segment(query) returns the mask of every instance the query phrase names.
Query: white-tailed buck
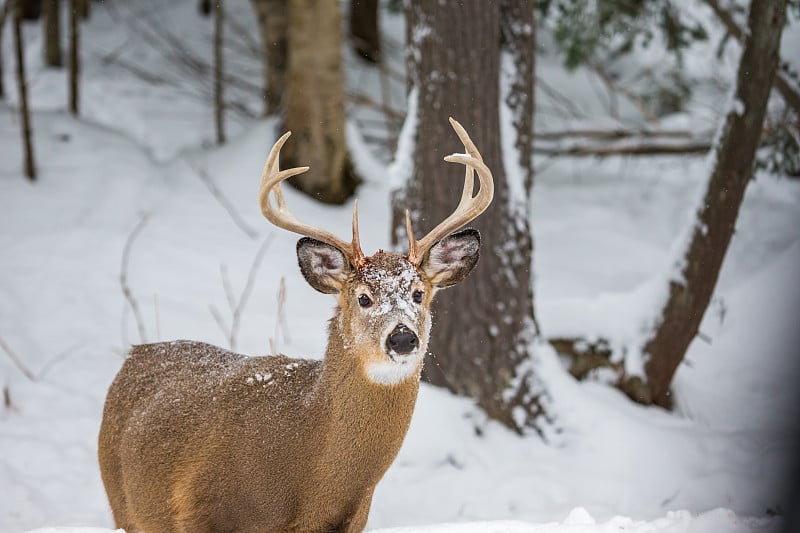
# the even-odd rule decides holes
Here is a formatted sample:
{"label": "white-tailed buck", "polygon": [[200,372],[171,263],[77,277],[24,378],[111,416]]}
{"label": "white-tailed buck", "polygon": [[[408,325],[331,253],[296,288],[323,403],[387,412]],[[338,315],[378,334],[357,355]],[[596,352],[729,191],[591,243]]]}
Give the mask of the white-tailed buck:
{"label": "white-tailed buck", "polygon": [[[280,182],[308,168],[279,169],[279,151],[290,134],[282,136],[270,151],[262,177],[259,199],[264,216],[274,225],[304,235],[297,245],[298,266],[309,284],[318,291],[337,295],[335,314],[329,324],[327,349],[323,360],[294,359],[283,356],[248,357],[192,340],[134,346],[108,392],[99,438],[99,463],[116,524],[130,533],[299,532],[360,531],[365,527],[374,489],[398,453],[414,409],[431,322],[430,307],[435,290],[454,285],[466,277],[478,260],[480,237],[474,228],[453,233],[485,210],[493,198],[492,175],[463,127],[450,120],[468,153],[446,156],[445,160],[467,166],[462,196],[457,210],[420,241],[415,240],[407,213],[408,255],[381,251],[366,258],[359,245],[357,209],[354,205],[352,239],[348,244],[326,231],[302,223],[286,209]],[[475,170],[479,178],[479,191],[473,196]]]}

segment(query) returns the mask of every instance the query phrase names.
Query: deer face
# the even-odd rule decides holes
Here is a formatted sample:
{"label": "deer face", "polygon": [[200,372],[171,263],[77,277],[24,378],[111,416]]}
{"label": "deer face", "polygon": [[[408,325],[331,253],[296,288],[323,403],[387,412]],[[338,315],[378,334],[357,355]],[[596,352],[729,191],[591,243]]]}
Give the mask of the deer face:
{"label": "deer face", "polygon": [[479,255],[480,237],[476,230],[468,229],[449,236],[433,246],[419,266],[415,266],[403,255],[381,251],[368,258],[359,267],[350,263],[342,252],[335,247],[310,238],[301,239],[298,243],[298,257],[301,270],[309,284],[320,292],[338,294],[338,328],[345,338],[346,351],[354,354],[366,376],[373,382],[382,385],[393,385],[419,373],[427,347],[431,323],[430,307],[435,291],[454,285],[464,279],[476,264]]}

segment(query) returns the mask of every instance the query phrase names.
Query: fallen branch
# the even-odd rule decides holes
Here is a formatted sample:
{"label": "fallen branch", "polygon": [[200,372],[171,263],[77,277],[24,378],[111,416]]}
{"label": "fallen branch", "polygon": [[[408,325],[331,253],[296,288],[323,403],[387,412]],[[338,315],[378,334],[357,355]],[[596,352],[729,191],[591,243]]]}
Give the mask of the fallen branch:
{"label": "fallen branch", "polygon": [[554,148],[534,146],[534,153],[542,155],[555,156],[596,157],[604,157],[624,155],[639,156],[662,155],[683,155],[706,154],[711,148],[711,144],[706,142],[675,144],[671,145],[665,144],[646,144],[602,147],[588,146],[575,146],[564,148]]}
{"label": "fallen branch", "polygon": [[534,138],[538,140],[560,140],[574,138],[585,138],[603,140],[616,140],[620,139],[641,137],[646,138],[692,138],[697,136],[695,133],[688,130],[653,130],[649,129],[637,130],[613,129],[602,130],[602,129],[595,130],[587,129],[584,130],[576,129],[574,130],[569,130],[542,132],[534,133]]}
{"label": "fallen branch", "polygon": [[146,213],[141,218],[128,237],[123,250],[120,274],[119,278],[122,291],[134,315],[136,321],[141,343],[147,343],[147,338],[144,323],[139,308],[138,304],[127,282],[130,251],[133,243],[145,225],[149,218],[150,214]]}

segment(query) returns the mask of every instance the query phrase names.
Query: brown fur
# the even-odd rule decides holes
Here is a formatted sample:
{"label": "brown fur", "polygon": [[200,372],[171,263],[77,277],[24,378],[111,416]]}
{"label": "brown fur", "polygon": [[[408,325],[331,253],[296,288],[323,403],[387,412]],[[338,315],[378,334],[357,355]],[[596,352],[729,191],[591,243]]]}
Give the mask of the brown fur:
{"label": "brown fur", "polygon": [[[430,321],[429,310],[434,288],[421,269],[412,268],[410,281],[406,258],[379,251],[364,269],[350,269],[338,288],[338,308],[329,325],[328,345],[324,361],[292,359],[284,356],[246,357],[201,342],[181,341],[135,346],[109,389],[99,439],[99,463],[117,527],[149,533],[362,531],[366,524],[373,491],[398,452],[408,428],[418,393],[422,356],[409,376],[389,386],[369,379],[365,368],[374,361],[388,361],[381,332],[399,319],[418,332],[422,354],[427,344]],[[358,307],[357,295],[368,291],[376,306],[386,301],[397,303],[397,293],[423,289],[425,297],[415,310],[415,321],[393,308],[387,313],[369,313]],[[405,268],[407,280],[398,286],[392,282]]]}

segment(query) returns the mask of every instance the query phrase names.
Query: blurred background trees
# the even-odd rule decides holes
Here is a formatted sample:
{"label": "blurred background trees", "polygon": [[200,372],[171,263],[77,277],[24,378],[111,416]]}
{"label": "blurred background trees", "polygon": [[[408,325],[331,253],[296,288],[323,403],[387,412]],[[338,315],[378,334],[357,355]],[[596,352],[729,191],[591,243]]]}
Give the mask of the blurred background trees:
{"label": "blurred background trees", "polygon": [[[401,212],[409,207],[416,231],[422,235],[453,209],[461,187],[460,170],[442,164],[441,155],[462,150],[446,121],[452,115],[468,129],[496,177],[496,201],[477,223],[486,244],[481,264],[462,290],[442,293],[437,304],[433,354],[424,375],[432,383],[473,398],[491,416],[522,432],[545,421],[548,390],[536,377],[536,346],[546,340],[560,352],[573,376],[588,380],[604,369],[616,376],[611,382],[637,401],[668,406],[671,380],[704,313],[733,230],[738,206],[754,166],[793,177],[800,176],[798,76],[777,52],[782,27],[780,2],[697,0],[690,5],[666,0],[579,0],[425,1],[229,0],[193,2],[191,16],[208,18],[211,37],[202,47],[187,46],[187,38],[159,22],[157,3],[109,1],[91,7],[89,0],[7,0],[0,5],[0,99],[10,91],[3,82],[3,30],[13,22],[19,111],[27,175],[34,179],[32,127],[27,109],[24,21],[42,26],[39,56],[49,69],[69,68],[66,108],[78,115],[80,57],[100,55],[105,66],[121,68],[152,84],[173,84],[192,97],[204,100],[215,117],[217,143],[230,137],[229,117],[255,121],[266,115],[295,134],[284,150],[284,165],[310,165],[313,170],[295,179],[293,185],[319,201],[341,204],[353,196],[360,180],[348,149],[348,122],[383,161],[406,162],[401,178],[394,184],[392,240],[399,249],[406,246]],[[703,154],[714,153],[705,199],[692,239],[673,262],[686,267],[678,279],[666,280],[669,297],[653,310],[654,322],[644,345],[625,347],[641,353],[646,372],[632,373],[623,367],[618,347],[612,349],[603,338],[545,338],[537,325],[532,267],[534,247],[530,224],[535,162],[545,164],[554,158],[616,155]],[[102,10],[116,22],[129,23],[177,75],[149,70],[147,62],[125,56],[126,46],[113,50],[80,47],[80,24],[93,9]],[[718,101],[732,95],[730,77],[713,77],[713,64],[732,50],[743,50],[740,70],[758,74],[737,79],[736,97],[744,109],[720,110],[703,130],[676,127],[675,116],[697,111],[689,105],[701,89]],[[604,106],[602,121],[565,97],[557,81],[535,76],[536,54],[559,58],[566,70],[585,72]],[[562,130],[533,126],[539,113],[556,113],[577,126]],[[385,32],[381,19],[405,16],[405,36]],[[692,56],[693,45],[712,42],[713,56]],[[657,63],[637,60],[653,48],[664,52]],[[789,24],[800,15],[799,2],[789,2]],[[752,91],[774,86],[778,98]],[[370,90],[351,80],[372,77]]]}

